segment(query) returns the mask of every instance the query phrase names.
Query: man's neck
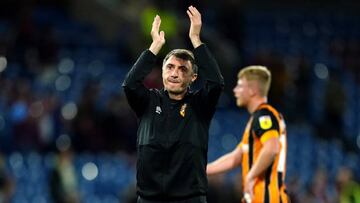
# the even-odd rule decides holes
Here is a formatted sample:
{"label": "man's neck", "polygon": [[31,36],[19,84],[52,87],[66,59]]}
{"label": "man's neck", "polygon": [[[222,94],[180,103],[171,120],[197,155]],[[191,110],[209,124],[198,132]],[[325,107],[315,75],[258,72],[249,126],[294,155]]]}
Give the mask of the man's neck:
{"label": "man's neck", "polygon": [[248,112],[251,114],[253,114],[258,108],[261,104],[266,103],[267,103],[267,97],[259,97],[257,98],[253,98],[253,100],[251,101],[247,107]]}

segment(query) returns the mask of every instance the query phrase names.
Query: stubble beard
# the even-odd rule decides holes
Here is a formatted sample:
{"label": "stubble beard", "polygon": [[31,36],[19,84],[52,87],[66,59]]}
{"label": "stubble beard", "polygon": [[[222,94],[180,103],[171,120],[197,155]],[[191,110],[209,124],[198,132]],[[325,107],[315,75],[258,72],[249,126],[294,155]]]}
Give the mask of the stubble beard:
{"label": "stubble beard", "polygon": [[174,90],[168,90],[170,89],[166,90],[171,94],[176,95],[180,95],[185,93],[186,92],[186,88],[181,89],[179,88]]}
{"label": "stubble beard", "polygon": [[186,84],[185,86],[184,84],[179,87],[174,88],[172,89],[166,88],[167,91],[171,94],[175,95],[179,95],[184,94],[187,90]]}

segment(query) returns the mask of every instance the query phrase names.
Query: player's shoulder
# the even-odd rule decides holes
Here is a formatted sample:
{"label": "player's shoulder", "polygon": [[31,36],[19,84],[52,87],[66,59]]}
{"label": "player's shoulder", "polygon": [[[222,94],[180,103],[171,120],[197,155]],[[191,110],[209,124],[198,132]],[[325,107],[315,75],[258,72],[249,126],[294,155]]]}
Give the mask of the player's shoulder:
{"label": "player's shoulder", "polygon": [[268,130],[266,129],[278,128],[279,124],[278,123],[278,118],[279,114],[277,110],[275,108],[268,104],[262,104],[253,114],[253,128],[257,129]]}
{"label": "player's shoulder", "polygon": [[274,108],[274,107],[269,104],[265,103],[266,104],[261,104],[254,113],[254,115],[253,113],[254,118],[259,118],[257,117],[265,116],[265,115],[277,117],[277,116],[281,114]]}

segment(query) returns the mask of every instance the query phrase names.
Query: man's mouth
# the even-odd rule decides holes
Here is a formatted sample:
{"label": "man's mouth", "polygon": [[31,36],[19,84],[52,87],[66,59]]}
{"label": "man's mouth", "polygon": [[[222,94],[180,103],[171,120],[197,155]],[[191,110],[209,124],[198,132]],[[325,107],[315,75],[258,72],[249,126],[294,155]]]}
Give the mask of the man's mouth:
{"label": "man's mouth", "polygon": [[181,82],[180,81],[174,80],[168,80],[168,82],[177,84]]}

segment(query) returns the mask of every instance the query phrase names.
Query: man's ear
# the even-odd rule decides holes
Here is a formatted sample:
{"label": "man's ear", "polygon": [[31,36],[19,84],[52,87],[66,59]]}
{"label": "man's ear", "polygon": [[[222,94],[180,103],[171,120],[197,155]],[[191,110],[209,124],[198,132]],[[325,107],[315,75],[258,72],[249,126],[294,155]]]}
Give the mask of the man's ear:
{"label": "man's ear", "polygon": [[256,93],[255,89],[253,88],[255,87],[251,87],[250,86],[249,91],[250,96],[254,96]]}
{"label": "man's ear", "polygon": [[251,81],[253,82],[249,83],[249,90],[250,96],[253,96],[257,94],[258,90],[258,86],[255,82]]}
{"label": "man's ear", "polygon": [[191,82],[194,82],[197,78],[198,74],[195,73],[192,75]]}

